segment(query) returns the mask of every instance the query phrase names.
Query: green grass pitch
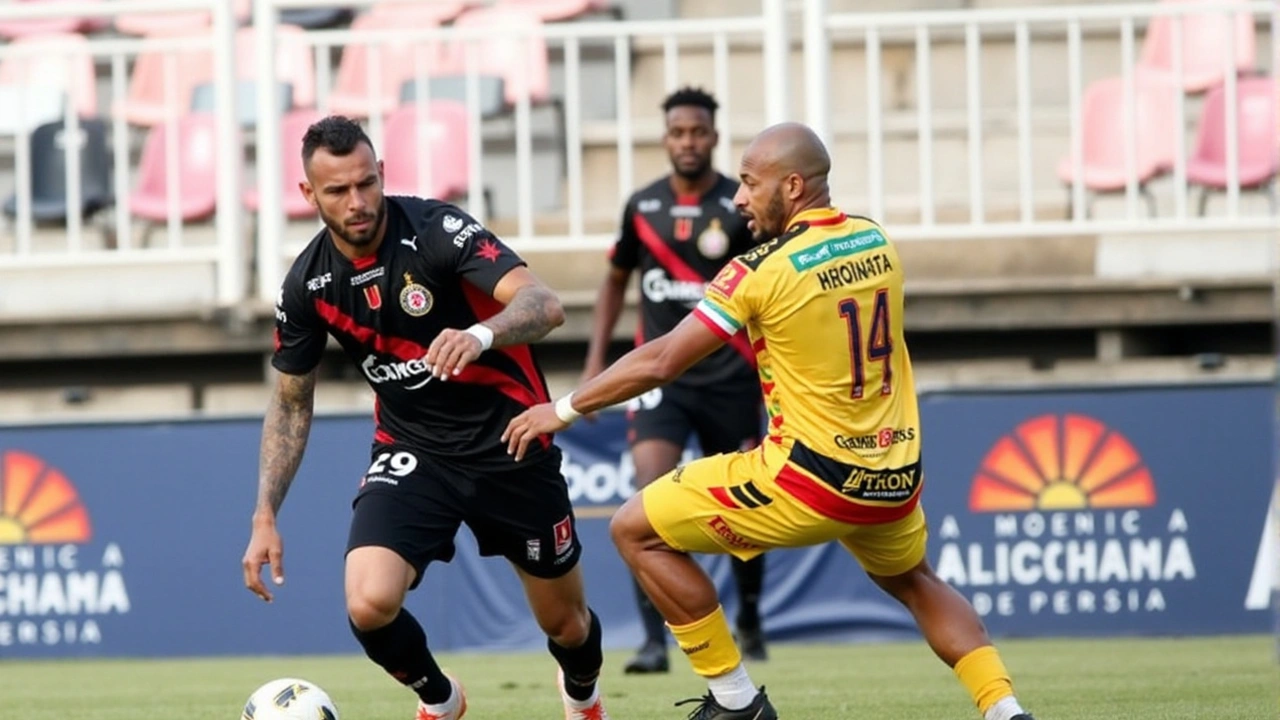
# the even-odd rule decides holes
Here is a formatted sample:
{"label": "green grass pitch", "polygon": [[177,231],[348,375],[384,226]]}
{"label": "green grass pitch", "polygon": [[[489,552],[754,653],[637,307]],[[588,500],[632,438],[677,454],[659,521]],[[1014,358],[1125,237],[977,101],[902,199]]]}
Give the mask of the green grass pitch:
{"label": "green grass pitch", "polygon": [[[1280,686],[1274,639],[1264,636],[1192,639],[1010,640],[999,644],[1022,701],[1041,720],[1273,720],[1280,717]],[[414,698],[361,656],[95,661],[0,661],[0,720],[238,720],[241,705],[255,687],[272,678],[297,675],[317,683],[334,697],[343,720],[412,720]],[[765,684],[784,720],[872,719],[961,720],[979,718],[954,676],[919,641],[888,644],[773,644],[771,661],[748,668],[757,684]],[[547,654],[446,654],[440,663],[460,678],[468,690],[468,720],[555,720],[562,717],[555,685],[555,664]],[[664,676],[624,676],[619,669],[629,653],[608,652],[602,686],[614,720],[654,720],[686,717],[689,707],[673,708],[673,701],[702,694],[704,687],[678,655],[673,656],[673,672]]]}

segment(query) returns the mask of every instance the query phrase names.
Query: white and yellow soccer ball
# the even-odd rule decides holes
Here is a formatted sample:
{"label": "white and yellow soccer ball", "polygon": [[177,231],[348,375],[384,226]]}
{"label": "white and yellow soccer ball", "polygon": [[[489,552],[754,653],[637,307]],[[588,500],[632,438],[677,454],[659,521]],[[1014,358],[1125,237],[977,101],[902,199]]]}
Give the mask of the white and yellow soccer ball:
{"label": "white and yellow soccer ball", "polygon": [[339,720],[337,709],[328,694],[318,686],[305,680],[293,678],[279,678],[266,683],[253,692],[244,706],[241,720]]}

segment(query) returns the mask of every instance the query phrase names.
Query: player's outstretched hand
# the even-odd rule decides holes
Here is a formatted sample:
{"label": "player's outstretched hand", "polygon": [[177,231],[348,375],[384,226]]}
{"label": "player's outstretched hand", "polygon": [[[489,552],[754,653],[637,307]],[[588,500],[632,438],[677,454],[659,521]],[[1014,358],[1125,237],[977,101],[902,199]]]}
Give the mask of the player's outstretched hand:
{"label": "player's outstretched hand", "polygon": [[255,523],[251,537],[242,562],[245,584],[249,590],[267,602],[271,602],[273,597],[262,581],[261,572],[264,565],[269,565],[274,584],[283,585],[284,575],[282,559],[283,553],[283,545],[281,537],[274,524],[263,524]]}
{"label": "player's outstretched hand", "polygon": [[471,362],[478,358],[482,352],[481,341],[471,333],[456,329],[445,329],[438,334],[429,348],[425,360],[433,376],[441,380],[445,380],[460,373]]}
{"label": "player's outstretched hand", "polygon": [[570,426],[557,416],[554,403],[544,403],[532,407],[511,420],[501,439],[508,444],[508,453],[514,456],[515,461],[523,459],[529,444],[541,435],[560,431]]}

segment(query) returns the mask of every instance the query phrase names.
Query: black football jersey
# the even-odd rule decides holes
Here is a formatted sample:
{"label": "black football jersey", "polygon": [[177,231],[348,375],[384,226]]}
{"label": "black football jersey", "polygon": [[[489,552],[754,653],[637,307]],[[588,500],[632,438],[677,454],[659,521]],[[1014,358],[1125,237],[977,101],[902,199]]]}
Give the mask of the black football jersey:
{"label": "black football jersey", "polygon": [[[636,340],[637,345],[671,331],[702,299],[706,286],[732,257],[744,253],[754,244],[745,218],[740,215],[732,202],[739,183],[721,174],[715,186],[702,196],[677,196],[667,175],[633,194],[624,209],[619,236],[609,255],[613,267],[640,271],[640,320]],[[700,387],[729,382],[755,385],[754,355],[743,332],[731,342],[697,363],[675,382],[683,386]]]}
{"label": "black football jersey", "polygon": [[[329,334],[343,347],[375,392],[375,442],[402,444],[440,457],[510,466],[512,462],[499,438],[511,418],[528,407],[549,400],[545,379],[529,345],[490,349],[447,382],[431,378],[423,360],[433,339],[445,328],[464,329],[497,313],[503,306],[491,296],[495,285],[509,271],[525,262],[467,213],[448,203],[409,197],[386,197],[387,231],[376,255],[352,261],[338,251],[325,228],[303,249],[285,278],[277,301],[274,366],[284,373],[303,374],[318,366]],[[535,451],[524,462],[530,462],[542,454]]]}

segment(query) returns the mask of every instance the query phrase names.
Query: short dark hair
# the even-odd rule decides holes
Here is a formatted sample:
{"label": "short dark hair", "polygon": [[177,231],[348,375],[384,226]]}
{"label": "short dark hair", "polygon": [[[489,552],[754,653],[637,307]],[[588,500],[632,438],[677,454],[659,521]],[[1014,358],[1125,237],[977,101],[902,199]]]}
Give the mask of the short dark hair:
{"label": "short dark hair", "polygon": [[689,86],[685,86],[676,90],[665,99],[662,105],[663,112],[668,112],[674,108],[685,106],[699,107],[705,109],[714,121],[719,105],[713,96],[702,89]]}
{"label": "short dark hair", "polygon": [[353,152],[361,142],[374,149],[371,141],[358,122],[344,116],[331,115],[316,122],[309,127],[303,138],[302,147],[302,158],[304,163],[309,163],[316,150],[322,148],[336,156],[345,156]]}

